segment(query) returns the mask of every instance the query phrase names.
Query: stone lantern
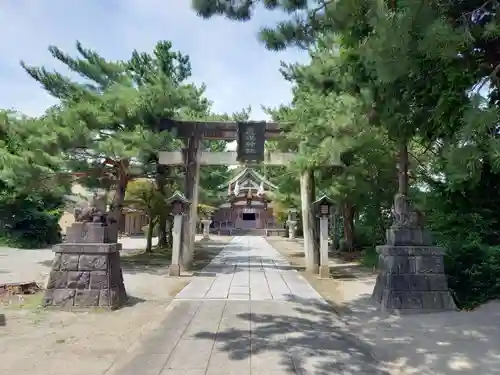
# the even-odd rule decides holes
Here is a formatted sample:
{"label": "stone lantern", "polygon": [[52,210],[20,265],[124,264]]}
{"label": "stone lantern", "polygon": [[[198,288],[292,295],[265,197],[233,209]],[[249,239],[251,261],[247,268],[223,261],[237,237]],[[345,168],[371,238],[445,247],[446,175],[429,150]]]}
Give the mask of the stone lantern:
{"label": "stone lantern", "polygon": [[180,276],[180,266],[181,244],[182,222],[182,217],[187,214],[191,203],[182,193],[176,191],[166,202],[172,206],[171,213],[174,217],[172,232],[172,260],[169,269],[169,276]]}
{"label": "stone lantern", "polygon": [[332,200],[324,195],[316,201],[312,203],[313,209],[320,221],[320,259],[319,276],[322,278],[330,278],[328,250],[328,240],[329,218],[331,217],[334,210],[334,204]]}

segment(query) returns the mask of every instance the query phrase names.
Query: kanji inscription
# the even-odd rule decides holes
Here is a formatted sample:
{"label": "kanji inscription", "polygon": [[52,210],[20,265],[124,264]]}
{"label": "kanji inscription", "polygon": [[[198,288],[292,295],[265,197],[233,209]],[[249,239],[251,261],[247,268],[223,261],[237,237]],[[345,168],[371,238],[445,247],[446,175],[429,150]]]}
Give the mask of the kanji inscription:
{"label": "kanji inscription", "polygon": [[263,161],[264,157],[265,127],[265,123],[250,122],[246,123],[238,123],[238,161],[243,162],[249,162],[258,163]]}

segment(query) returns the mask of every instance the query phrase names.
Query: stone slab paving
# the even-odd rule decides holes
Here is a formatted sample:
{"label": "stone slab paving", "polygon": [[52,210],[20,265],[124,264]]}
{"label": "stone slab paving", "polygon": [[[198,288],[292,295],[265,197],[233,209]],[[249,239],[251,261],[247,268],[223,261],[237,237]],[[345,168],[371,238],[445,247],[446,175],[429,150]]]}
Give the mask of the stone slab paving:
{"label": "stone slab paving", "polygon": [[176,296],[177,299],[188,300],[206,299],[211,300],[250,300],[254,301],[269,300],[276,300],[289,301],[294,298],[307,299],[313,299],[319,302],[324,302],[320,296],[299,273],[290,266],[283,256],[279,253],[262,237],[250,236],[246,237],[235,237],[201,273],[199,277],[194,280]]}
{"label": "stone slab paving", "polygon": [[144,341],[127,365],[114,374],[126,375],[268,375],[387,374],[371,354],[369,346],[349,335],[346,327],[332,312],[329,306],[301,275],[293,269],[279,253],[262,237],[236,237],[226,247],[190,284],[177,295],[172,310],[155,332]]}

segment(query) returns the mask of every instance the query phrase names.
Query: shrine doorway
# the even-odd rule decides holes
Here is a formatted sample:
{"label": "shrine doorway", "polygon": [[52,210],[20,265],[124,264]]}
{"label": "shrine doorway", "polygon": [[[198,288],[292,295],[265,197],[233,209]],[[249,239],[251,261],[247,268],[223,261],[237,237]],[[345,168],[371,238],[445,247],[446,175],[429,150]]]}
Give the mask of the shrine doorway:
{"label": "shrine doorway", "polygon": [[256,229],[257,227],[257,214],[254,208],[249,208],[245,207],[239,212],[238,219],[235,224],[235,228],[238,229]]}
{"label": "shrine doorway", "polygon": [[242,216],[242,220],[245,221],[256,221],[256,214],[254,213],[243,213]]}

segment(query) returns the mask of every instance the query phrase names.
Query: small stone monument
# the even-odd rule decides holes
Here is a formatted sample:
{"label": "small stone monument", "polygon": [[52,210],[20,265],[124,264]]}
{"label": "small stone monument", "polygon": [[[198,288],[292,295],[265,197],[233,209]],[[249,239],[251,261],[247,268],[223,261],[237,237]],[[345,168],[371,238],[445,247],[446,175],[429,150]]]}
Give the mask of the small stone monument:
{"label": "small stone monument", "polygon": [[387,245],[377,246],[379,257],[378,274],[375,287],[371,298],[380,304],[383,311],[397,311],[403,313],[435,312],[449,310],[455,310],[456,306],[448,288],[447,278],[444,268],[444,257],[445,249],[433,246],[430,233],[424,227],[422,212],[412,209],[408,196],[397,194],[395,198],[392,212],[393,223],[386,233]]}
{"label": "small stone monument", "polygon": [[67,229],[67,236],[65,242],[56,246],[54,250],[55,256],[47,285],[43,303],[45,307],[54,306],[64,308],[78,307],[83,308],[100,306],[115,309],[124,304],[127,299],[120,262],[120,254],[121,244],[117,243],[117,228],[116,223],[110,221],[104,211],[92,206],[87,208],[75,210],[75,223]]}
{"label": "small stone monument", "polygon": [[174,217],[172,231],[172,258],[169,270],[169,276],[180,276],[180,267],[182,226],[183,217],[188,211],[190,204],[189,200],[180,192],[176,191],[168,200],[168,202],[172,207],[171,213]]}
{"label": "small stone monument", "polygon": [[319,218],[320,224],[320,257],[319,278],[330,278],[329,256],[328,252],[329,248],[328,237],[329,239],[329,218],[332,214],[333,205],[333,201],[326,196],[323,196],[317,200],[312,205],[317,217]]}
{"label": "small stone monument", "polygon": [[209,239],[210,237],[210,226],[212,222],[212,220],[208,219],[202,219],[201,221],[203,228],[203,239]]}

